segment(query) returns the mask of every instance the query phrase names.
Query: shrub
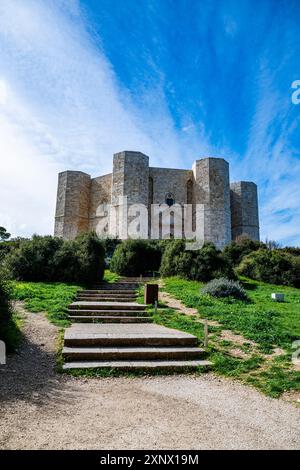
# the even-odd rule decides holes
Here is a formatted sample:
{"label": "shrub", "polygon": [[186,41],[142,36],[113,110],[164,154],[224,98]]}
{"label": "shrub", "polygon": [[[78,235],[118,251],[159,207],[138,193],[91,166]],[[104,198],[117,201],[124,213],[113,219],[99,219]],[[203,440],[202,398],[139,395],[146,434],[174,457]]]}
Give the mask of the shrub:
{"label": "shrub", "polygon": [[172,276],[179,276],[187,279],[205,281],[218,277],[225,276],[234,279],[235,275],[227,260],[223,257],[222,252],[216,249],[212,243],[205,243],[201,249],[196,251],[187,251],[186,248],[185,242],[181,240],[176,240],[169,243],[163,254],[160,272],[163,277]]}
{"label": "shrub", "polygon": [[13,351],[19,339],[20,335],[19,331],[14,318],[10,300],[10,289],[7,282],[4,278],[0,272],[0,340],[4,341],[8,352]]}
{"label": "shrub", "polygon": [[95,233],[87,233],[78,236],[75,240],[65,241],[57,251],[53,258],[53,265],[54,271],[52,280],[75,283],[90,284],[98,280],[99,281],[103,279],[104,269],[104,258],[105,254],[102,242]]}
{"label": "shrub", "polygon": [[1,225],[0,227],[0,239],[1,241],[8,240],[11,236],[11,234],[7,232],[6,228],[2,227]]}
{"label": "shrub", "polygon": [[298,247],[283,247],[285,248],[281,248],[280,251],[283,251],[290,254],[294,256],[300,256],[300,248]]}
{"label": "shrub", "polygon": [[114,238],[107,237],[101,239],[105,251],[105,255],[106,263],[108,266],[110,262],[116,248],[121,242],[121,240]]}
{"label": "shrub", "polygon": [[239,282],[227,279],[228,278],[220,278],[218,279],[214,279],[207,283],[205,287],[201,289],[201,293],[210,295],[217,298],[232,297],[239,300],[247,300],[247,294]]}
{"label": "shrub", "polygon": [[42,236],[34,235],[31,240],[26,240],[20,244],[19,248],[12,251],[7,257],[5,261],[12,278],[17,280],[36,281],[52,281],[54,276],[54,270],[53,259],[55,254],[64,243],[62,239],[49,236]]}
{"label": "shrub", "polygon": [[294,256],[281,250],[259,250],[250,254],[244,258],[237,269],[238,273],[253,279],[279,285],[285,285],[297,287],[300,287],[300,259],[298,256]]}
{"label": "shrub", "polygon": [[56,282],[58,281],[87,284],[103,279],[104,267],[104,250],[101,242],[95,233],[88,233],[78,236],[75,240],[69,241],[65,241],[59,238],[48,236],[43,237],[35,235],[31,240],[27,240],[21,243],[19,248],[11,252],[5,259],[5,266],[13,279],[27,281],[33,281]]}
{"label": "shrub", "polygon": [[185,242],[182,240],[173,240],[175,241],[170,241],[168,245],[165,249],[162,258],[160,270],[160,274],[164,277],[175,276],[179,276],[185,278],[189,278],[189,274],[191,267],[193,256],[192,251],[185,251]]}
{"label": "shrub", "polygon": [[110,270],[120,275],[135,276],[152,272],[157,272],[159,269],[161,261],[162,251],[161,245],[155,242],[142,240],[138,239],[139,240],[127,240],[118,245],[114,252],[110,265]]}
{"label": "shrub", "polygon": [[19,237],[9,240],[0,242],[0,263],[4,260],[5,256],[10,253],[15,249],[19,248],[20,244],[27,239],[24,238]]}
{"label": "shrub", "polygon": [[245,256],[249,254],[254,251],[258,251],[256,250],[261,249],[265,246],[262,242],[252,240],[245,236],[241,236],[235,241],[233,241],[224,248],[223,253],[224,256],[232,267],[239,265],[243,258]]}
{"label": "shrub", "polygon": [[230,264],[227,260],[223,255],[221,251],[216,249],[216,247],[211,243],[205,243],[203,247],[199,251],[195,252],[195,256],[192,264],[189,278],[194,280],[198,280],[206,282],[214,278],[225,277],[232,279],[236,278],[235,274]]}

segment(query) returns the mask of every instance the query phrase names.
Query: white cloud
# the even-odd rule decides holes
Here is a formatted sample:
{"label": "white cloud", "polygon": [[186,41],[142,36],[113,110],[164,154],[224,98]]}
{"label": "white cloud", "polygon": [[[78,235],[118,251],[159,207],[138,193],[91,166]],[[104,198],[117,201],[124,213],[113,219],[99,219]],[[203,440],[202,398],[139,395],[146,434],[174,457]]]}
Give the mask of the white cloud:
{"label": "white cloud", "polygon": [[0,106],[4,106],[6,102],[7,98],[7,86],[5,80],[1,80],[0,78]]}
{"label": "white cloud", "polygon": [[[57,173],[65,169],[77,169],[97,175],[111,171],[112,154],[123,149],[139,150],[149,155],[152,165],[188,167],[194,159],[204,155],[220,156],[230,160],[233,179],[255,180],[259,185],[263,203],[261,214],[263,238],[299,240],[300,215],[297,210],[300,192],[295,175],[299,175],[300,167],[286,145],[289,130],[283,126],[281,134],[275,141],[272,129],[275,119],[285,122],[288,111],[272,88],[272,81],[263,65],[258,72],[258,103],[249,134],[249,144],[245,158],[232,154],[231,149],[214,149],[204,125],[197,125],[188,118],[183,122],[181,131],[176,129],[165,99],[162,84],[158,83],[156,89],[146,90],[134,104],[127,90],[120,88],[111,65],[87,32],[78,0],[0,0],[0,223],[15,235],[30,235],[34,233],[52,233],[56,193]],[[228,34],[235,35],[236,25],[227,17],[225,27]],[[294,209],[291,222],[287,222],[277,211]]]}
{"label": "white cloud", "polygon": [[2,165],[0,176],[1,224],[15,235],[29,235],[33,232],[48,233],[53,232],[53,217],[56,189],[57,172],[67,168],[87,171],[94,175],[109,172],[111,168],[112,154],[123,149],[139,150],[150,155],[154,164],[166,164],[165,155],[170,156],[171,165],[184,166],[184,142],[180,143],[164,100],[159,90],[144,95],[143,99],[151,100],[155,107],[147,114],[132,104],[125,91],[120,89],[110,65],[99,49],[95,46],[85,30],[78,1],[2,0],[0,6],[0,113],[1,123],[0,136]]}

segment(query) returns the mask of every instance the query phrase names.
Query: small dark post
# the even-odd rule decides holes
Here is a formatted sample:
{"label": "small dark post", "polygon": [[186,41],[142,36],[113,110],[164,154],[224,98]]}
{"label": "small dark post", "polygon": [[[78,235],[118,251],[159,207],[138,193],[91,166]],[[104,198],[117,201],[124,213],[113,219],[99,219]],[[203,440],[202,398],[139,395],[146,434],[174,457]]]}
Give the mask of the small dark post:
{"label": "small dark post", "polygon": [[147,284],[145,285],[145,289],[144,300],[145,304],[150,304],[154,305],[158,300],[158,285],[156,284]]}

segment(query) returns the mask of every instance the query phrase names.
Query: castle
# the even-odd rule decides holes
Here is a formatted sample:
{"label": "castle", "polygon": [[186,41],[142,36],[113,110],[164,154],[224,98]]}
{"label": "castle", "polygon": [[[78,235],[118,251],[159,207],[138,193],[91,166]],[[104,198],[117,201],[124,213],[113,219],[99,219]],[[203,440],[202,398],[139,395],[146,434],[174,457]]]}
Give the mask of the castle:
{"label": "castle", "polygon": [[[113,173],[93,178],[82,171],[66,171],[59,173],[55,221],[55,235],[68,240],[83,232],[94,230],[101,236],[127,238],[126,234],[122,234],[117,217],[113,216],[113,209],[118,208],[120,198],[127,198],[128,208],[143,204],[151,212],[153,206],[172,213],[172,208],[188,205],[192,206],[193,227],[195,223],[195,206],[200,205],[204,208],[201,220],[201,229],[205,240],[214,242],[217,247],[221,248],[243,234],[254,240],[259,240],[259,223],[257,189],[256,183],[243,181],[230,183],[228,162],[221,158],[205,158],[195,161],[190,170],[149,167],[149,157],[139,152],[125,151],[113,155]],[[160,230],[153,234],[149,216],[147,233],[140,238],[167,238],[161,233],[162,223],[160,220]],[[171,237],[174,230],[174,219],[171,223]]]}

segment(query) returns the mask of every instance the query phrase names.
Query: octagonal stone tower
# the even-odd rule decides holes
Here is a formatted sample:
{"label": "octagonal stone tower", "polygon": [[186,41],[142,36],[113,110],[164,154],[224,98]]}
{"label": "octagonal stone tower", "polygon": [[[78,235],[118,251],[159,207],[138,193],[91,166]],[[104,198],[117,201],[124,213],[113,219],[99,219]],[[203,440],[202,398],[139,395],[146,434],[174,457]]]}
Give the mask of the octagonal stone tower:
{"label": "octagonal stone tower", "polygon": [[[213,242],[220,249],[241,235],[245,235],[255,240],[259,240],[259,222],[256,183],[242,181],[230,184],[228,162],[222,158],[205,157],[194,162],[192,169],[177,169],[149,167],[149,157],[140,152],[125,151],[114,154],[112,173],[92,178],[88,174],[78,171],[66,171],[59,174],[55,223],[55,235],[72,240],[77,234],[94,229],[100,236],[109,236],[127,239],[129,232],[123,229],[131,223],[130,214],[119,205],[123,198],[127,198],[127,209],[136,204],[144,205],[148,219],[148,230],[141,232],[143,238],[161,238],[168,234],[162,228],[169,230],[170,237],[178,233],[185,237],[186,231],[180,227],[184,220],[184,216],[175,219],[174,214],[176,208],[183,209],[187,203],[192,210],[192,225],[194,231],[196,218],[197,232],[203,234],[204,240]],[[159,228],[153,232],[152,213],[149,209],[155,207],[165,213],[170,211],[170,226],[160,219]],[[202,212],[200,221],[195,216],[200,205]]]}
{"label": "octagonal stone tower", "polygon": [[112,199],[111,201],[113,205],[118,203],[118,198],[121,197],[127,196],[128,204],[145,204],[147,207],[148,201],[149,164],[149,157],[140,152],[126,151],[114,154],[113,163],[112,186]]}
{"label": "octagonal stone tower", "polygon": [[54,235],[67,239],[73,239],[80,233],[85,232],[89,230],[89,205],[91,181],[91,176],[80,171],[66,171],[59,174],[58,179],[57,199],[56,206],[55,226]]}
{"label": "octagonal stone tower", "polygon": [[259,240],[259,224],[258,203],[257,186],[254,182],[241,181],[239,182],[231,183],[230,187],[231,191],[231,214],[232,236],[233,240],[240,236],[246,236],[254,240]]}
{"label": "octagonal stone tower", "polygon": [[229,166],[228,162],[220,158],[204,158],[195,162],[193,166],[194,184],[194,193],[193,202],[204,205],[204,240],[213,242],[218,248],[222,248],[231,241],[231,223],[230,200]]}

